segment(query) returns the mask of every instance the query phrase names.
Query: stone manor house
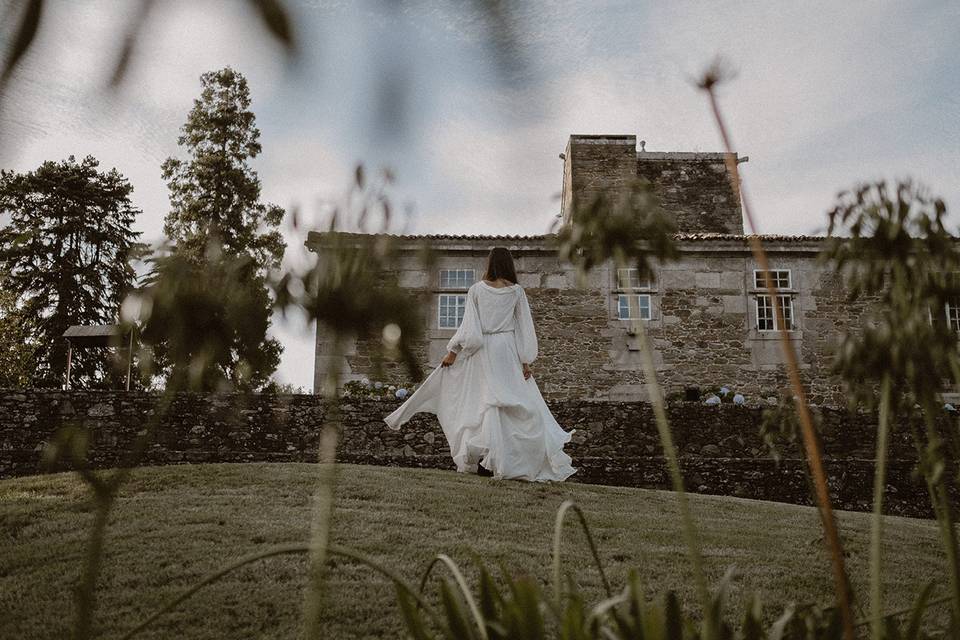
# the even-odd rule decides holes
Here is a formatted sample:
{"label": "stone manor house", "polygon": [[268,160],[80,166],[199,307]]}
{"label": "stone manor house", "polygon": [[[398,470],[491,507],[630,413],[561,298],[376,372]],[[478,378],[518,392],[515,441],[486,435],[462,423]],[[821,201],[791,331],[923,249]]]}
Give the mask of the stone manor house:
{"label": "stone manor house", "polygon": [[[772,298],[765,288],[745,235],[739,195],[731,188],[723,153],[638,152],[635,135],[572,135],[564,153],[561,215],[567,224],[576,201],[598,190],[616,189],[641,176],[651,182],[665,209],[677,218],[680,259],[658,265],[651,281],[640,280],[634,270],[605,266],[592,271],[585,288],[577,288],[573,266],[561,260],[551,246],[552,235],[506,236],[460,235],[402,236],[410,241],[410,268],[399,273],[400,283],[425,301],[426,334],[422,351],[425,368],[437,367],[463,314],[465,291],[482,274],[490,247],[507,246],[515,258],[519,283],[528,294],[540,342],[540,355],[532,369],[547,399],[643,400],[647,397],[637,338],[629,329],[633,317],[645,322],[665,394],[724,385],[745,395],[749,404],[768,401],[788,386],[779,339],[785,330],[797,348],[812,404],[839,405],[845,401],[838,381],[827,374],[833,341],[840,331],[859,323],[865,305],[848,301],[840,277],[815,261],[825,238],[808,236],[762,235],[784,312],[785,326],[775,326]],[[369,376],[370,364],[365,339],[356,339],[339,365],[346,381]],[[317,330],[315,389],[330,364],[325,335]],[[415,256],[416,244],[426,241],[440,256],[435,271],[425,272]],[[311,233],[306,243],[309,249],[323,253],[324,233]],[[960,308],[946,309],[953,326],[960,326]],[[390,369],[393,383],[405,382],[401,368]]]}

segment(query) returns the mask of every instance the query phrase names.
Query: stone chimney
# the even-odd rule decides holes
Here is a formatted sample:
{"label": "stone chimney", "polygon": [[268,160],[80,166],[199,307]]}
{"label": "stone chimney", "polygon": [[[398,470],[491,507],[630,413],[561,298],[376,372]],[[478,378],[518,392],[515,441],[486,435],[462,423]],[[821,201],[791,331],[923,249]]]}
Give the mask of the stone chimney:
{"label": "stone chimney", "polygon": [[[568,223],[576,206],[588,201],[598,193],[615,191],[626,188],[633,179],[642,178],[652,183],[664,209],[673,215],[680,233],[717,233],[743,235],[743,220],[739,192],[731,187],[723,153],[636,151],[636,135],[571,135],[564,156],[564,177],[561,210],[564,224]],[[733,153],[734,162],[743,162],[738,157]]]}
{"label": "stone chimney", "polygon": [[637,163],[636,158],[636,135],[570,135],[564,155],[564,168],[561,212],[564,225],[568,224],[575,207],[587,202],[599,193],[614,192],[624,189],[636,178]]}

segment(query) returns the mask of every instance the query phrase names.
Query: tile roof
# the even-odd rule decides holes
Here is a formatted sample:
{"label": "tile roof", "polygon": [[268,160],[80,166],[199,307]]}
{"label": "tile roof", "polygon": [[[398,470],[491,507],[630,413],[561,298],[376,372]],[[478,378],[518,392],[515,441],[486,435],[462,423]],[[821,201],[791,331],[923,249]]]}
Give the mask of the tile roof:
{"label": "tile roof", "polygon": [[711,240],[724,241],[746,241],[755,237],[763,241],[778,242],[815,242],[827,240],[827,236],[799,235],[773,234],[747,234],[743,235],[718,233],[679,233],[675,235],[676,240],[689,241],[707,241]]}
{"label": "tile roof", "polygon": [[63,336],[69,338],[98,337],[116,336],[123,335],[123,329],[118,325],[72,325],[64,332]]}
{"label": "tile roof", "polygon": [[[409,241],[427,240],[446,241],[541,241],[556,237],[556,234],[522,235],[451,234],[374,234],[351,232],[336,232],[346,236],[358,236],[381,235]],[[754,237],[759,237],[762,241],[775,242],[817,242],[826,240],[826,236],[773,234],[741,235],[733,234],[701,232],[697,233],[679,233],[674,236],[677,241],[738,241],[745,242]],[[320,237],[329,232],[311,232],[308,240]]]}

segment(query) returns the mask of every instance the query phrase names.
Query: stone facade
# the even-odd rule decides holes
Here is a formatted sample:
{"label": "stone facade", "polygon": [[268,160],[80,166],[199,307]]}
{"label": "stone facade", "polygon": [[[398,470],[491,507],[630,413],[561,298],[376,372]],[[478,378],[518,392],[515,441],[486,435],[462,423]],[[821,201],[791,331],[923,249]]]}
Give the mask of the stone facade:
{"label": "stone facade", "polygon": [[[651,181],[665,208],[674,215],[680,230],[677,236],[680,259],[655,266],[653,280],[636,289],[625,289],[611,264],[600,266],[580,284],[571,265],[557,258],[554,235],[524,236],[429,235],[400,237],[408,246],[408,257],[400,267],[399,282],[423,301],[426,338],[418,350],[427,368],[438,367],[454,329],[441,327],[438,312],[441,297],[466,293],[466,287],[441,288],[440,269],[470,269],[478,279],[484,271],[486,255],[492,246],[508,246],[515,259],[519,281],[530,301],[540,343],[540,356],[532,367],[539,386],[547,399],[573,398],[616,401],[647,400],[647,383],[641,370],[639,343],[629,320],[620,320],[620,296],[641,295],[649,304],[649,318],[643,321],[653,349],[658,378],[667,393],[679,394],[688,389],[726,386],[745,395],[749,404],[771,403],[788,387],[780,339],[782,331],[763,326],[758,317],[761,302],[771,300],[754,275],[758,267],[744,234],[739,192],[731,187],[723,153],[656,153],[636,150],[636,136],[571,136],[565,152],[561,213],[567,224],[577,203],[598,193],[621,190],[638,177]],[[846,397],[839,381],[829,375],[832,350],[841,333],[856,330],[870,310],[866,302],[849,303],[841,278],[817,261],[826,239],[820,237],[761,235],[771,266],[786,279],[778,288],[788,299],[793,324],[786,333],[796,348],[812,404],[840,407]],[[331,364],[340,368],[344,382],[372,376],[369,342],[361,336],[349,343],[345,358],[333,363],[322,329],[318,330],[315,389]],[[440,257],[434,269],[428,274],[415,257],[422,243],[427,243]],[[384,382],[409,384],[400,366],[388,367]],[[306,246],[323,255],[324,233],[311,233]]]}
{"label": "stone facade", "polygon": [[[593,271],[581,287],[571,266],[560,261],[552,247],[553,235],[527,237],[505,236],[431,236],[428,241],[440,256],[434,272],[425,273],[414,255],[421,237],[410,236],[410,258],[401,266],[400,281],[424,301],[426,337],[419,350],[426,366],[437,367],[455,330],[439,327],[437,311],[439,295],[463,293],[465,289],[440,289],[438,279],[439,269],[472,269],[480,275],[490,246],[506,245],[514,255],[519,281],[530,301],[540,343],[540,355],[533,368],[544,397],[634,401],[647,399],[637,336],[632,334],[631,321],[618,319],[618,281],[616,270],[607,264]],[[707,388],[725,385],[744,394],[750,404],[772,402],[787,385],[778,331],[758,330],[757,303],[764,290],[755,286],[754,272],[757,267],[744,236],[705,234],[678,235],[681,259],[655,266],[652,283],[640,292],[650,298],[650,318],[644,323],[655,354],[659,378],[667,393],[678,393],[689,387]],[[814,404],[839,406],[845,397],[839,381],[829,376],[830,353],[837,338],[844,331],[856,329],[868,309],[863,303],[851,304],[837,275],[816,262],[823,240],[809,237],[768,236],[763,239],[773,269],[789,272],[790,285],[781,291],[790,297],[794,327],[788,333],[802,359],[802,373]],[[341,366],[345,381],[371,376],[368,342],[362,336],[350,343]],[[329,364],[322,329],[317,336],[317,380]],[[388,364],[384,382],[409,383],[402,368]],[[314,249],[322,251],[322,237],[314,237]]]}
{"label": "stone facade", "polygon": [[[315,462],[321,426],[330,418],[331,402],[314,395],[180,394],[160,423],[140,464],[168,464],[263,461]],[[797,447],[785,446],[780,464],[770,458],[757,429],[761,418],[759,408],[679,402],[668,405],[668,415],[689,490],[696,492],[811,504],[804,462]],[[41,472],[40,459],[43,446],[61,426],[74,425],[86,428],[91,438],[90,460],[96,467],[113,467],[123,462],[130,446],[156,408],[159,397],[150,393],[105,391],[0,391],[0,478]],[[564,400],[550,402],[550,409],[564,428],[576,430],[567,449],[578,469],[573,481],[653,488],[670,487],[651,408],[648,404]],[[337,458],[343,462],[452,469],[447,443],[433,415],[420,414],[398,431],[389,430],[381,418],[395,409],[399,401],[341,398],[338,406],[342,429]],[[868,510],[872,489],[875,416],[824,409],[817,412],[834,505],[839,508]],[[906,428],[895,430],[891,447],[886,507],[889,513],[929,517],[926,488],[910,476],[917,459]]]}

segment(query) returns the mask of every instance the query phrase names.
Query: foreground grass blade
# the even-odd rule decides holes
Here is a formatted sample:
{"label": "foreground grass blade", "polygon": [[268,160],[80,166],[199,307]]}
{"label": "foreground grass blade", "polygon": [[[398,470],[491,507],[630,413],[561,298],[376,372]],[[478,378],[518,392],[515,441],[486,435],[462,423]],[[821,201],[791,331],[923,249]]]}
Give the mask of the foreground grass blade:
{"label": "foreground grass blade", "polygon": [[313,639],[321,637],[320,631],[323,572],[325,564],[334,504],[335,484],[335,455],[337,440],[337,432],[336,421],[339,417],[334,407],[332,419],[321,432],[319,452],[319,462],[320,476],[314,499],[314,511],[311,524],[310,551],[310,561],[308,573],[308,582],[304,605],[304,625],[307,638]]}
{"label": "foreground grass blade", "polygon": [[480,611],[463,575],[456,563],[448,556],[444,554],[438,554],[436,560],[443,563],[448,569],[453,576],[460,590],[461,594],[465,600],[477,626],[480,636],[483,640],[487,640],[487,635],[484,618]]}
{"label": "foreground grass blade", "polygon": [[572,510],[576,513],[585,535],[603,584],[607,597],[613,597],[613,593],[606,575],[595,543],[583,512],[573,501],[568,500],[563,502],[558,509],[555,521],[553,545],[553,568],[554,596],[557,609],[561,610],[561,548],[563,524],[567,511]]}
{"label": "foreground grass blade", "polygon": [[703,611],[706,612],[711,602],[704,571],[700,541],[690,509],[678,456],[664,405],[662,391],[659,384],[652,352],[643,322],[636,320],[633,324],[641,345],[641,361],[644,373],[649,389],[649,398],[653,407],[658,433],[670,473],[672,485],[680,508],[682,531],[692,566],[696,588]]}
{"label": "foreground grass blade", "polygon": [[892,391],[890,377],[885,375],[881,381],[880,395],[881,399],[875,458],[876,464],[874,483],[873,510],[871,522],[870,565],[870,600],[871,636],[872,640],[882,640],[883,630],[882,537],[883,529],[883,502],[886,484],[887,449],[889,436],[890,408]]}
{"label": "foreground grass blade", "polygon": [[172,385],[164,391],[151,418],[146,427],[138,436],[120,468],[102,476],[88,467],[87,459],[73,460],[80,476],[92,491],[95,508],[94,519],[84,560],[84,569],[75,593],[76,611],[72,633],[73,639],[82,640],[92,637],[96,600],[96,591],[102,563],[107,525],[121,487],[140,460],[159,424],[167,415],[177,389]]}
{"label": "foreground grass blade", "polygon": [[[239,559],[206,576],[179,595],[170,600],[157,611],[134,628],[122,636],[120,640],[128,640],[146,628],[164,614],[170,611],[206,586],[242,567],[267,558],[283,555],[300,554],[308,554],[312,552],[312,544],[290,544],[277,546]],[[361,563],[373,569],[391,580],[398,590],[417,603],[435,623],[439,621],[437,614],[425,599],[395,572],[378,562],[351,548],[329,543],[326,549],[328,555],[341,556]]]}

